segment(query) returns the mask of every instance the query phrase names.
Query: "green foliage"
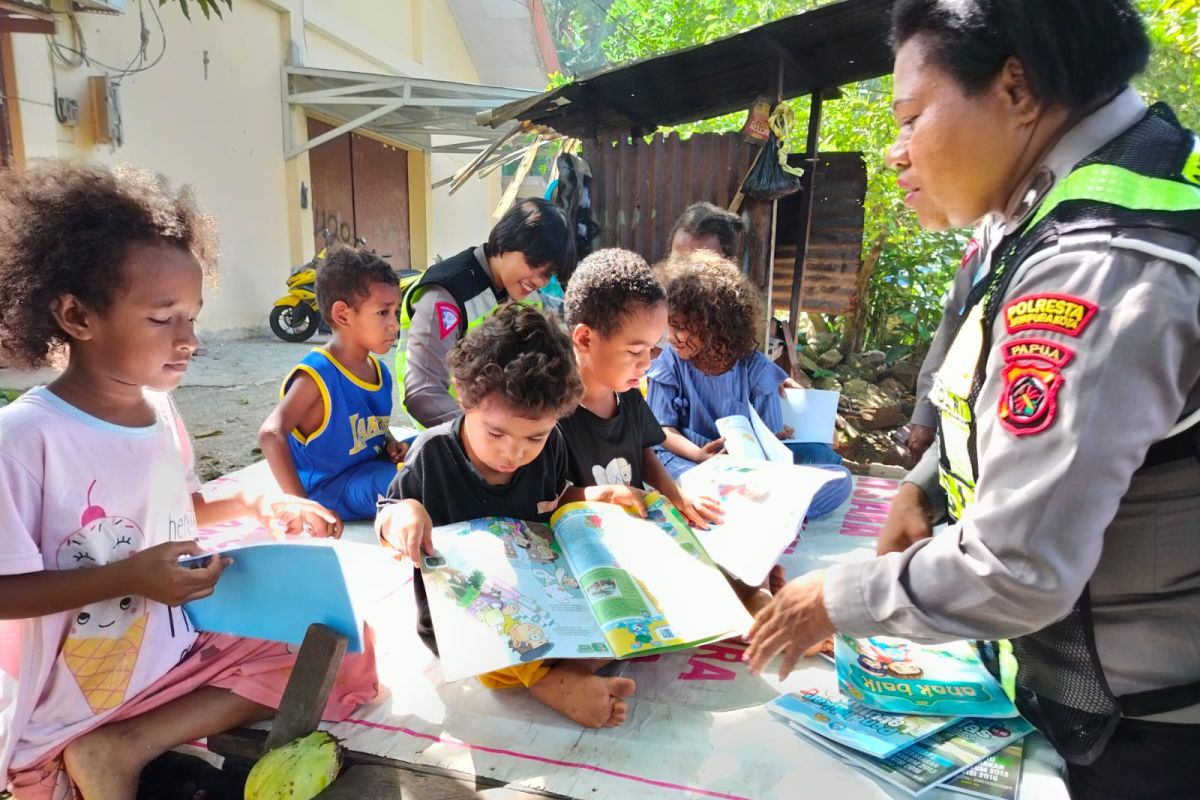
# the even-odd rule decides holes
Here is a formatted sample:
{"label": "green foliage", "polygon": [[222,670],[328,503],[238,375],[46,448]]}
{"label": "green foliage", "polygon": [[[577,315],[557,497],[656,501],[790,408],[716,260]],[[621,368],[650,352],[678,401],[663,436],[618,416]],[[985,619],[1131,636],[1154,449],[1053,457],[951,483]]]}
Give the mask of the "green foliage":
{"label": "green foliage", "polygon": [[556,45],[563,72],[569,77],[602,68],[608,64],[602,45],[615,28],[607,8],[612,0],[544,0],[544,6],[552,37]]}
{"label": "green foliage", "polygon": [[[905,206],[893,173],[885,167],[884,154],[896,131],[890,110],[891,76],[843,87],[844,98],[823,104],[820,150],[863,153],[868,173],[864,226],[864,257],[874,249],[880,249],[879,261],[867,290],[866,346],[891,352],[903,346],[924,352],[942,311],[941,298],[958,262],[966,236],[959,234],[932,234],[921,230]],[[604,50],[615,63],[680,48],[700,44],[824,4],[813,0],[736,0],[615,0],[609,11],[620,27],[604,42]],[[732,114],[676,127],[680,135],[737,130],[743,122],[745,114]],[[792,153],[803,150],[810,102],[803,98],[790,101],[797,121],[787,146]]]}
{"label": "green foliage", "polygon": [[[206,19],[211,19],[211,15],[214,14],[219,18],[223,18],[222,3],[228,11],[232,11],[232,4],[233,0],[190,0],[198,6]],[[189,4],[189,0],[158,0],[159,8],[170,3],[178,2],[186,19],[191,20]]]}
{"label": "green foliage", "polygon": [[[890,111],[891,76],[843,87],[844,97],[824,104],[820,149],[827,151],[862,151],[868,171],[868,189],[865,203],[864,260],[879,254],[866,296],[866,347],[885,350],[892,359],[911,351],[922,357],[941,316],[944,293],[957,268],[970,231],[934,234],[921,230],[904,203],[893,173],[887,169],[883,157],[897,130]],[[622,63],[704,43],[825,4],[825,0],[612,0],[606,12],[611,29],[600,45],[611,64]],[[1163,100],[1171,104],[1186,126],[1200,129],[1200,0],[1140,0],[1155,46],[1150,67],[1137,85],[1150,101]],[[737,130],[745,114],[734,114],[675,127],[680,135]],[[798,122],[788,145],[791,152],[803,150],[808,114],[808,99],[791,100]],[[551,86],[567,82],[562,76],[552,76]],[[549,5],[568,0],[547,0]]]}

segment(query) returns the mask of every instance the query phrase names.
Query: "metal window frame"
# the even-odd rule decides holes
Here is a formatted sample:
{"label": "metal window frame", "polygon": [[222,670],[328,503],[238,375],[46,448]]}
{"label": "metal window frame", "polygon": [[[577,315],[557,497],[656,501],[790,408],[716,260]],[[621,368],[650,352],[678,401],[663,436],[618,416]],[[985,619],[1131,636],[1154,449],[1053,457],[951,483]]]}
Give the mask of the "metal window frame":
{"label": "metal window frame", "polygon": [[[360,128],[429,153],[478,154],[508,134],[508,129],[493,129],[476,124],[476,115],[506,103],[536,95],[537,91],[380,74],[343,71],[285,65],[281,72],[284,159],[289,160],[341,135]],[[297,107],[308,109],[334,119],[344,120],[341,125],[312,139],[298,136],[292,111]],[[351,108],[360,113],[337,113]],[[435,142],[434,137],[450,139]]]}

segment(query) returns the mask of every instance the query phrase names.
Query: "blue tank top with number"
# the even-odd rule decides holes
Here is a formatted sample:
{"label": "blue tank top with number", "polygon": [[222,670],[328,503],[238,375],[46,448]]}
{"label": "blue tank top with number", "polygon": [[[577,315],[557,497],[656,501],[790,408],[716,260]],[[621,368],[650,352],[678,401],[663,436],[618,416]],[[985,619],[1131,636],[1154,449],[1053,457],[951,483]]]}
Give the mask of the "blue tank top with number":
{"label": "blue tank top with number", "polygon": [[286,377],[281,388],[281,398],[299,372],[305,373],[316,383],[321,395],[324,412],[321,425],[306,438],[299,430],[293,430],[288,439],[291,454],[302,484],[309,493],[331,478],[362,462],[380,458],[385,446],[392,405],[392,377],[381,361],[373,355],[368,354],[378,376],[374,383],[364,382],[342,365],[325,349],[315,348]]}

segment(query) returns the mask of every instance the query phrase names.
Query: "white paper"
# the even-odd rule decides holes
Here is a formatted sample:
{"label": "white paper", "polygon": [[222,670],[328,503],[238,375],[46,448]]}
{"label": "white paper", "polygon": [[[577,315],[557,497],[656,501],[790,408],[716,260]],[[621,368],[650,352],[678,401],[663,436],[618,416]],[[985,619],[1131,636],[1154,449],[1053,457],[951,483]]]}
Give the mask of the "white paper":
{"label": "white paper", "polygon": [[839,476],[836,472],[815,467],[773,463],[729,456],[715,457],[685,472],[680,479],[680,487],[693,495],[714,497],[719,500],[725,515],[725,521],[706,530],[694,529],[695,535],[712,559],[731,573],[751,585],[759,585],[788,546],[795,540],[813,496],[826,482]]}
{"label": "white paper", "polygon": [[839,393],[834,391],[811,389],[786,389],[782,408],[784,424],[794,429],[793,438],[786,440],[795,442],[832,444],[834,435]]}

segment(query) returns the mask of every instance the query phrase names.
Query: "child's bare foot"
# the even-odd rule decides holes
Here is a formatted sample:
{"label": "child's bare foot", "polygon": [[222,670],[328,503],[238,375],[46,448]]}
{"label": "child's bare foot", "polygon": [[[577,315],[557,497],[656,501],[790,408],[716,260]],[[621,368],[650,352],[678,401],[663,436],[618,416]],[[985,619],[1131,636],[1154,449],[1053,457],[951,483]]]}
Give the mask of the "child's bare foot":
{"label": "child's bare foot", "polygon": [[102,727],[77,739],[67,746],[63,753],[64,766],[83,798],[105,798],[133,800],[136,794],[138,779],[146,761],[143,754],[123,743],[108,729]]}
{"label": "child's bare foot", "polygon": [[782,565],[775,565],[769,572],[767,580],[767,588],[772,596],[780,592],[787,582],[786,574]]}
{"label": "child's bare foot", "polygon": [[754,617],[764,608],[770,603],[773,598],[771,592],[764,588],[758,587],[740,598],[744,606],[751,616]]}
{"label": "child's bare foot", "polygon": [[625,721],[628,711],[628,705],[625,699],[633,695],[637,685],[632,679],[623,677],[601,677],[586,667],[565,663],[554,666],[543,679],[529,688],[530,694],[541,702],[575,722],[589,728],[614,727],[621,725]]}

